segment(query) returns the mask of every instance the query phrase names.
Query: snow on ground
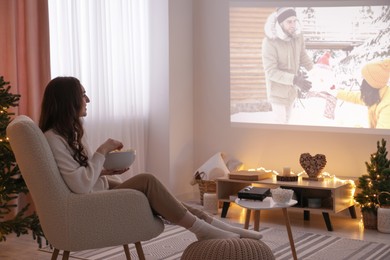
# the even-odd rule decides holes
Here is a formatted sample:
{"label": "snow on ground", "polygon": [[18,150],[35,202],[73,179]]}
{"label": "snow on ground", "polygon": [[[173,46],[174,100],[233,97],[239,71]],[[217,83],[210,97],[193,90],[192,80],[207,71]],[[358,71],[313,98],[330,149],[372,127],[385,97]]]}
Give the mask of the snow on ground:
{"label": "snow on ground", "polygon": [[[325,99],[312,97],[314,98],[301,99],[297,101],[291,116],[290,125],[299,125],[322,126],[349,127],[364,128],[368,128],[367,111],[367,107],[340,101],[336,104],[334,120],[324,117]],[[231,122],[244,123],[250,123],[271,124],[275,123],[272,112],[241,112],[231,115]]]}

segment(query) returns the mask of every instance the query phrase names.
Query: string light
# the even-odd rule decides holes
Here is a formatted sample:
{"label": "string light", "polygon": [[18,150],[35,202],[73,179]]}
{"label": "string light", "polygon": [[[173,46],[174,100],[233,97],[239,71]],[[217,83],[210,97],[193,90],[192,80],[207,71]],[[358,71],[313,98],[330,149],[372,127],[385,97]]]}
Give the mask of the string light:
{"label": "string light", "polygon": [[[334,181],[343,183],[343,184],[347,183],[351,185],[353,190],[353,195],[356,188],[356,186],[355,181],[350,179],[341,179],[333,175],[328,172],[322,172],[320,176],[324,178],[324,181]],[[252,168],[247,170],[250,171],[262,171],[268,173],[272,172],[275,175],[282,175],[282,174],[275,170],[273,170],[267,169],[263,167],[260,167],[256,168]],[[306,173],[304,170],[296,173],[292,171],[290,171],[290,174],[293,175],[300,176],[306,174]]]}

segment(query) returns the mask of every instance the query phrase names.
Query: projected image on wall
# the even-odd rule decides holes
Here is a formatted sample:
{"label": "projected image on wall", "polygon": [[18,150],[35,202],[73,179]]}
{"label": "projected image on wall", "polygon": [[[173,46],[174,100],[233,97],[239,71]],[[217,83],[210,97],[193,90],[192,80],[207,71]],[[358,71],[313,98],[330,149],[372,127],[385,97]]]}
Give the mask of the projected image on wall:
{"label": "projected image on wall", "polygon": [[[357,129],[390,129],[390,111],[372,121],[379,105],[387,89],[387,97],[390,98],[389,81],[389,73],[385,67],[377,73],[382,75],[382,85],[373,87],[379,98],[368,104],[357,93],[362,93],[367,84],[363,83],[362,68],[368,63],[390,59],[390,6],[299,7],[292,8],[265,7],[242,5],[236,2],[230,4],[230,108],[231,122],[236,123],[276,125],[289,125]],[[341,92],[359,96],[358,100],[342,98]],[[288,24],[281,28],[283,22]]]}

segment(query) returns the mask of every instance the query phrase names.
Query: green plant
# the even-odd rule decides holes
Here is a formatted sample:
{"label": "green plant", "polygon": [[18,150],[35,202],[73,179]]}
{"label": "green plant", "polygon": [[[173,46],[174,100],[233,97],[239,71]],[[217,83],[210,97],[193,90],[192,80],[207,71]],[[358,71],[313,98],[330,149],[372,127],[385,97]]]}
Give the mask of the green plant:
{"label": "green plant", "polygon": [[6,134],[6,129],[11,120],[10,116],[15,114],[9,111],[9,108],[18,106],[20,97],[18,94],[13,94],[9,92],[10,88],[9,82],[5,82],[3,77],[0,75],[0,242],[6,240],[6,234],[15,233],[18,237],[22,234],[28,234],[28,231],[31,230],[34,238],[41,248],[42,238],[44,235],[39,222],[38,216],[34,213],[27,216],[25,215],[30,205],[28,204],[21,209],[13,216],[10,214],[17,210],[17,199],[20,194],[28,194],[28,189],[20,172]]}
{"label": "green plant", "polygon": [[[382,140],[377,142],[377,151],[370,155],[370,162],[365,162],[367,170],[367,174],[362,175],[359,179],[359,182],[357,186],[361,191],[355,195],[355,199],[360,205],[362,211],[371,211],[376,214],[377,209],[379,205],[378,198],[379,193],[383,191],[390,192],[390,162],[387,158],[386,140],[382,139]],[[382,202],[381,200],[379,204],[386,204],[385,197]]]}

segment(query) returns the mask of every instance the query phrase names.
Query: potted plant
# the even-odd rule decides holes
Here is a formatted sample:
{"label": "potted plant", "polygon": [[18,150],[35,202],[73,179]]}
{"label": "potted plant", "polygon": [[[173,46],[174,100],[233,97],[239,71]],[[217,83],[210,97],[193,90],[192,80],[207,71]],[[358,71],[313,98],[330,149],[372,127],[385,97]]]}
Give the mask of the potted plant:
{"label": "potted plant", "polygon": [[377,151],[370,155],[370,162],[365,162],[367,170],[367,174],[362,175],[359,179],[357,186],[359,190],[358,191],[354,198],[359,203],[363,217],[363,223],[365,228],[372,229],[377,229],[377,210],[380,204],[378,197],[381,192],[390,192],[390,162],[387,158],[386,141],[382,137],[382,140],[377,142]]}

